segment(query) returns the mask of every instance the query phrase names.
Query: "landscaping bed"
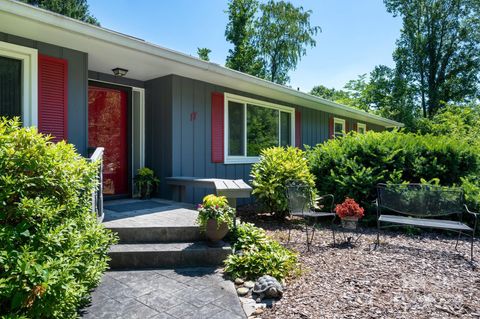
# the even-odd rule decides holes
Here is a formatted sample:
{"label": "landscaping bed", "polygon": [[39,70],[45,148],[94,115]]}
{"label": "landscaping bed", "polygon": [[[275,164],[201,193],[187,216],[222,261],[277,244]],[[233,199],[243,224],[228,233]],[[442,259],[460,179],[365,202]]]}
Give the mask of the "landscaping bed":
{"label": "landscaping bed", "polygon": [[[466,240],[460,242],[458,252],[454,250],[455,238],[436,233],[428,233],[421,236],[409,236],[404,233],[386,232],[381,237],[381,247],[376,250],[371,249],[376,238],[376,230],[366,229],[355,247],[348,248],[344,246],[331,247],[332,241],[331,230],[321,229],[315,235],[314,244],[309,252],[306,251],[305,234],[300,230],[292,230],[293,241],[288,246],[300,253],[302,276],[288,280],[282,299],[272,308],[265,311],[260,317],[265,318],[430,318],[480,318],[480,269],[472,269],[469,260],[469,246]],[[286,245],[289,221],[281,223],[268,219],[249,218],[259,226],[265,228],[268,234]],[[476,243],[476,258],[480,258],[480,244]]]}

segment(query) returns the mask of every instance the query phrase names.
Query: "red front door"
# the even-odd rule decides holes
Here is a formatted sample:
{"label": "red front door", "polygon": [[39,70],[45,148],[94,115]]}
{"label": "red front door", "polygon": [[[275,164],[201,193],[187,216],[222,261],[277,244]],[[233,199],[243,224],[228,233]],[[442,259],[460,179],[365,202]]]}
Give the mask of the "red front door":
{"label": "red front door", "polygon": [[103,192],[106,195],[113,195],[128,194],[128,161],[127,138],[127,94],[124,90],[99,87],[93,86],[89,86],[88,97],[88,144],[89,148],[104,147]]}

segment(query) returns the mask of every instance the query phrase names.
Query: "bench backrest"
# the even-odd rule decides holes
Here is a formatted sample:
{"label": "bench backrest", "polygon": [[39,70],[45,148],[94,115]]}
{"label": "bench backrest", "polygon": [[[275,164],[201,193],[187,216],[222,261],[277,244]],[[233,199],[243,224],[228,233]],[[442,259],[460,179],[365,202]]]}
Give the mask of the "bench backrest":
{"label": "bench backrest", "polygon": [[460,188],[454,188],[421,184],[380,184],[377,186],[378,198],[378,204],[379,208],[384,208],[401,214],[421,217],[438,216],[456,214],[461,214],[463,210],[463,190]]}
{"label": "bench backrest", "polygon": [[291,214],[301,214],[305,212],[307,208],[311,201],[311,187],[305,184],[298,182],[293,181],[286,184],[286,192],[288,203],[288,209]]}

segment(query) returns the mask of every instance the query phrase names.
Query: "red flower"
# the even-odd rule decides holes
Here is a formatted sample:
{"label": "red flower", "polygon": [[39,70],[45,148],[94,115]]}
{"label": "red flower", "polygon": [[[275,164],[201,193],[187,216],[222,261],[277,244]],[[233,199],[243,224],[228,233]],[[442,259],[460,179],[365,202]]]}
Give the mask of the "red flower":
{"label": "red flower", "polygon": [[350,198],[347,197],[343,203],[341,204],[336,205],[335,210],[336,214],[341,218],[348,217],[356,217],[360,218],[364,216],[364,209],[357,203],[356,203],[354,199]]}

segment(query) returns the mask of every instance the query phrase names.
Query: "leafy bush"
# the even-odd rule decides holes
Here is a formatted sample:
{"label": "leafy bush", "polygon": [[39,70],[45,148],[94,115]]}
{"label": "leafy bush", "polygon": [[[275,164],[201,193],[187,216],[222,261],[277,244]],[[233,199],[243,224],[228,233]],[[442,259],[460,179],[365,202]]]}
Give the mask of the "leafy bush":
{"label": "leafy bush", "polygon": [[249,223],[241,223],[236,229],[234,236],[234,249],[235,253],[230,255],[225,262],[226,267],[225,271],[234,278],[243,278],[255,280],[263,275],[269,275],[279,280],[294,274],[297,269],[298,258],[296,254],[284,247],[279,243],[266,235],[264,230]]}
{"label": "leafy bush", "polygon": [[253,178],[253,193],[260,202],[263,203],[268,212],[273,212],[281,218],[285,216],[288,210],[288,202],[286,196],[286,190],[285,186],[288,181],[300,181],[312,187],[312,191],[315,186],[315,180],[309,169],[305,152],[295,147],[274,147],[262,150],[260,161],[256,163],[252,166],[251,175]]}
{"label": "leafy bush", "polygon": [[317,178],[317,187],[320,192],[331,192],[335,194],[338,201],[342,201],[345,197],[350,197],[360,202],[364,207],[368,207],[372,200],[376,198],[376,184],[383,183],[421,182],[422,179],[429,180],[439,179],[442,186],[462,185],[464,179],[470,176],[477,176],[480,171],[480,165],[478,148],[460,139],[448,136],[418,135],[410,133],[390,132],[375,133],[371,131],[365,134],[350,133],[345,138],[337,138],[317,146],[309,151],[309,161],[313,173]]}
{"label": "leafy bush", "polygon": [[0,316],[39,318],[73,318],[77,316],[77,309],[86,299],[90,290],[96,286],[107,266],[107,253],[109,245],[114,242],[114,236],[97,222],[96,215],[91,212],[91,192],[97,187],[95,177],[97,166],[78,155],[73,146],[62,142],[54,144],[31,128],[21,128],[18,121],[1,119],[0,124],[0,300]]}

